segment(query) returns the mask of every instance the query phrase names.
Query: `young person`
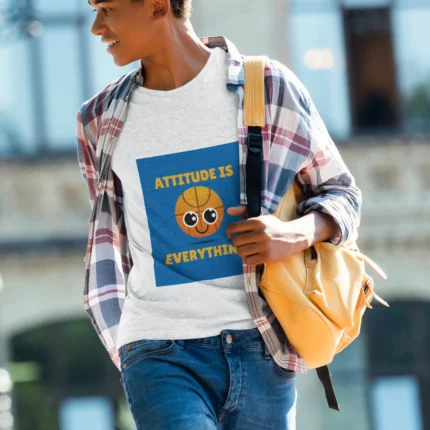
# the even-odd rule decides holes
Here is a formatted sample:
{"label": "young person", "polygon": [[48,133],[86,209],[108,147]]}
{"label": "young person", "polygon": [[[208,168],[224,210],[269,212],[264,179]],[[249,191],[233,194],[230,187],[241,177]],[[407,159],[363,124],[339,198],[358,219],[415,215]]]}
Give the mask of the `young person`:
{"label": "young person", "polygon": [[[96,16],[91,32],[105,43],[116,64],[121,66],[139,60],[139,68],[113,82],[81,107],[78,117],[77,139],[80,168],[87,182],[92,206],[83,298],[88,316],[118,369],[138,429],[269,429],[295,429],[296,372],[305,371],[305,363],[286,339],[283,331],[258,289],[262,263],[280,261],[319,242],[328,240],[337,245],[356,237],[362,197],[304,88],[290,70],[276,61],[266,61],[267,124],[264,130],[264,161],[262,216],[246,220],[245,166],[247,149],[243,115],[243,58],[232,43],[222,37],[198,39],[190,22],[191,0],[89,0]],[[299,206],[300,219],[285,224],[271,215],[295,177],[308,198]]]}

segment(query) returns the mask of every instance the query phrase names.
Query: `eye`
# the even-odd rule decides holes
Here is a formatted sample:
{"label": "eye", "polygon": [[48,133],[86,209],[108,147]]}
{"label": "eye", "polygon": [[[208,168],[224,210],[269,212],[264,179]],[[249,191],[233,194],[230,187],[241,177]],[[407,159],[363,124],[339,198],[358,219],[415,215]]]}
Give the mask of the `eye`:
{"label": "eye", "polygon": [[218,214],[216,210],[212,208],[207,208],[204,212],[203,217],[206,223],[211,224],[217,223],[216,222],[218,218]]}
{"label": "eye", "polygon": [[196,213],[191,211],[189,211],[184,215],[183,220],[184,224],[188,227],[194,227],[197,225],[198,221],[198,217]]}
{"label": "eye", "polygon": [[[102,10],[104,14],[106,14],[112,10],[112,8],[101,8],[101,10]],[[97,12],[97,10],[95,9],[93,9],[92,12]]]}

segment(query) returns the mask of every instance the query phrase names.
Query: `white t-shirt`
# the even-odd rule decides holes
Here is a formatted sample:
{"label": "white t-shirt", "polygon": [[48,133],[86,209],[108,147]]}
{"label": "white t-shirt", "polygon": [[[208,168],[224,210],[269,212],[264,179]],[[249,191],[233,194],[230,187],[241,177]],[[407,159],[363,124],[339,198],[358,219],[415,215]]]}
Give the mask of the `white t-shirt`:
{"label": "white t-shirt", "polygon": [[225,329],[247,329],[256,328],[247,304],[241,259],[225,233],[226,226],[240,218],[228,216],[226,209],[240,204],[239,148],[237,131],[238,109],[238,95],[227,91],[227,54],[220,48],[214,48],[206,65],[194,79],[182,87],[169,91],[157,91],[139,87],[133,92],[126,120],[113,155],[112,167],[123,186],[125,220],[133,263],[127,285],[127,293],[119,328],[117,347],[142,339],[186,339],[213,336]]}

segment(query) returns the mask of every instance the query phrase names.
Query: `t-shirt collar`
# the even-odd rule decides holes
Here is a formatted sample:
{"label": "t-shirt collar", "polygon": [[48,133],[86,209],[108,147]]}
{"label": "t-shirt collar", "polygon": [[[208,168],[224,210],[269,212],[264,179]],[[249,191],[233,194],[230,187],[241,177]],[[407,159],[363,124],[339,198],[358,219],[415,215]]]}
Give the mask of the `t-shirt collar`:
{"label": "t-shirt collar", "polygon": [[[237,87],[244,84],[243,58],[234,44],[223,36],[217,36],[215,37],[204,37],[200,39],[207,47],[212,49],[218,47],[224,49],[228,54],[228,79],[227,86],[230,91],[236,91]],[[142,63],[140,60],[138,65],[134,72],[134,79],[138,85],[142,86],[144,80],[142,70]]]}

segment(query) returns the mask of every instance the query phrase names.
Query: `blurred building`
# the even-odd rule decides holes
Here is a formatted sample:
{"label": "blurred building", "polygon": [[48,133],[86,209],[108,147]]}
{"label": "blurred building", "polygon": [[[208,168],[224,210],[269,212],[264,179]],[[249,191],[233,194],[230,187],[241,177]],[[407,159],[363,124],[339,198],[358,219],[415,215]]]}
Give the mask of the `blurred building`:
{"label": "blurred building", "polygon": [[[226,34],[246,54],[266,54],[289,65],[306,85],[364,196],[360,248],[383,267],[390,278],[385,282],[375,279],[378,293],[392,304],[390,309],[375,308],[367,312],[361,337],[335,360],[332,367],[342,413],[329,412],[314,372],[299,378],[299,428],[306,430],[430,430],[430,332],[430,268],[428,255],[430,247],[430,52],[430,5],[428,0],[290,0],[290,4],[283,0],[218,0],[214,2],[195,0],[193,23],[199,36]],[[83,311],[82,296],[85,247],[90,213],[87,193],[77,165],[74,135],[76,113],[81,102],[126,70],[117,69],[99,41],[88,33],[92,17],[87,1],[13,0],[14,12],[0,18],[0,131],[0,269],[6,286],[0,297],[0,346],[4,340],[0,366],[8,368],[14,383],[15,430],[85,430],[81,423],[88,423],[90,430],[133,429],[117,372],[111,363]]]}

